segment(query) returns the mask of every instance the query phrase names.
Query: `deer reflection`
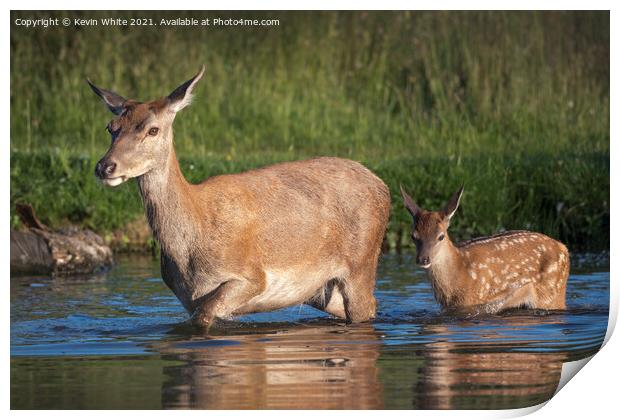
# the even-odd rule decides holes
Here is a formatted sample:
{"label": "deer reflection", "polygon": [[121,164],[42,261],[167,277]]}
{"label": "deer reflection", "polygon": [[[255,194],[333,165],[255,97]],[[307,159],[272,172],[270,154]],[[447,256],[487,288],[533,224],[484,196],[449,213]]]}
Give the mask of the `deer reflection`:
{"label": "deer reflection", "polygon": [[212,340],[204,338],[192,340],[161,350],[164,358],[183,362],[163,369],[167,378],[162,386],[162,404],[164,408],[255,409],[259,408],[276,409],[284,408],[299,409],[307,408],[320,409],[340,408],[357,409],[382,408],[382,391],[378,376],[377,360],[381,343],[378,335],[370,324],[348,325],[316,325],[294,326],[289,325],[282,328],[259,327],[236,335],[229,335]]}
{"label": "deer reflection", "polygon": [[[425,334],[446,337],[446,341],[440,340],[425,344],[419,355],[425,359],[416,388],[414,405],[428,409],[484,409],[519,408],[542,403],[552,397],[559,383],[563,363],[567,358],[566,353],[544,353],[516,351],[519,343],[497,332],[491,333],[487,330],[475,343],[459,343],[450,339],[453,327],[441,325],[427,325]],[[508,326],[518,327],[528,323],[541,322],[541,319],[523,318],[512,320],[508,317],[502,320],[502,328]]]}

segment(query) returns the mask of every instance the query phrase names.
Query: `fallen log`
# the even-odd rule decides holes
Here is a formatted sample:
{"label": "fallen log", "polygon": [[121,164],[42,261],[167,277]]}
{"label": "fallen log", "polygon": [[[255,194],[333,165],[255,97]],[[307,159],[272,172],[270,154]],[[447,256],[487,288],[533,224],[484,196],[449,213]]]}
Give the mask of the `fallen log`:
{"label": "fallen log", "polygon": [[90,230],[73,227],[57,231],[53,231],[39,221],[34,213],[34,209],[28,204],[18,204],[17,211],[26,229],[21,231],[11,230],[10,256],[11,275],[20,274],[36,274],[61,275],[86,274],[101,271],[109,268],[113,263],[112,251],[104,242],[100,236]]}

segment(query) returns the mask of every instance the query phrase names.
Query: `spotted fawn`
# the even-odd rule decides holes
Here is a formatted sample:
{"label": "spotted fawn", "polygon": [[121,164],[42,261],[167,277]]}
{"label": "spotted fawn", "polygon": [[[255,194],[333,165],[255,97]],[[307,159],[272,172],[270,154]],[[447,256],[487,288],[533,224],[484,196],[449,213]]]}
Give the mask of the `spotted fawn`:
{"label": "spotted fawn", "polygon": [[457,209],[463,192],[463,186],[453,195],[443,209],[438,211],[426,211],[417,205],[401,186],[401,191],[405,206],[413,218],[412,238],[417,250],[416,263],[426,270],[436,299],[446,309],[476,308],[478,312],[495,313],[511,308],[523,307],[553,310],[565,309],[566,284],[569,273],[569,252],[563,244],[543,234],[526,231],[509,231],[456,244],[451,241],[448,235],[449,224]]}

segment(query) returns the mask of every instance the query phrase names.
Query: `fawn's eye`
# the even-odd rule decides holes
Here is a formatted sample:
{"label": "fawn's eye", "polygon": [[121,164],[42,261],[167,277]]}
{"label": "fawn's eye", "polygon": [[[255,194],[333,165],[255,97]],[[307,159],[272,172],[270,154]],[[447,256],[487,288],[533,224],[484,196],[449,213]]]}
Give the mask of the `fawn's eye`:
{"label": "fawn's eye", "polygon": [[439,240],[437,241],[441,241],[445,238],[445,234],[443,233],[439,235],[437,239]]}
{"label": "fawn's eye", "polygon": [[158,134],[159,129],[156,127],[152,127],[154,128],[149,129],[148,133],[150,136],[154,136]]}

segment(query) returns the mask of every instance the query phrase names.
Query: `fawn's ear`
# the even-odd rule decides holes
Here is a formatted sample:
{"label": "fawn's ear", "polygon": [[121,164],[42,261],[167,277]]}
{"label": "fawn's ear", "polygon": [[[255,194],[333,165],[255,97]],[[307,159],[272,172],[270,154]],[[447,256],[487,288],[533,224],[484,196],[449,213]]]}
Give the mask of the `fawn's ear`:
{"label": "fawn's ear", "polygon": [[174,113],[178,112],[190,104],[192,99],[192,92],[196,84],[201,78],[203,75],[205,70],[205,66],[203,65],[198,73],[193,77],[178,87],[171,93],[166,98],[169,105],[169,110]]}
{"label": "fawn's ear", "polygon": [[111,91],[99,88],[92,83],[88,78],[87,81],[92,90],[100,97],[110,110],[110,111],[116,115],[119,115],[123,112],[126,99],[119,95]]}
{"label": "fawn's ear", "polygon": [[421,208],[415,204],[415,203],[409,195],[405,192],[404,188],[400,184],[400,191],[404,201],[404,204],[406,208],[411,215],[411,216],[416,217],[421,212]]}
{"label": "fawn's ear", "polygon": [[463,194],[464,186],[463,184],[452,196],[442,211],[444,215],[444,218],[448,220],[448,221],[452,218],[456,211],[459,205],[462,194]]}

